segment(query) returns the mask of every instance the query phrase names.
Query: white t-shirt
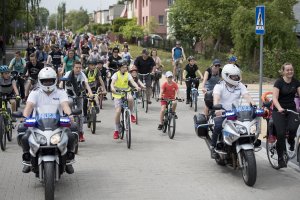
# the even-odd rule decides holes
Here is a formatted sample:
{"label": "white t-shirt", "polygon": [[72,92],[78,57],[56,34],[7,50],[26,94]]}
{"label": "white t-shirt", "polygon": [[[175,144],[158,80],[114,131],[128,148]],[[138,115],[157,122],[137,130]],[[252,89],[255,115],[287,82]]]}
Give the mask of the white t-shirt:
{"label": "white t-shirt", "polygon": [[219,94],[220,96],[220,104],[222,104],[223,108],[225,108],[227,110],[231,110],[232,108],[232,104],[238,105],[238,102],[242,96],[248,93],[247,89],[244,84],[240,83],[239,84],[238,86],[232,88],[226,85],[225,81],[221,81],[220,83],[216,84],[213,90],[213,95],[215,94]]}
{"label": "white t-shirt", "polygon": [[[117,73],[114,73],[112,77],[111,78],[111,79],[116,80],[118,79]],[[128,81],[132,80],[133,79],[130,73],[128,73]],[[121,76],[123,76],[125,75],[122,75],[120,72]]]}
{"label": "white t-shirt", "polygon": [[[33,103],[35,108],[40,107],[43,105],[56,105],[59,109],[61,116],[62,114],[61,102],[68,102],[68,97],[67,93],[63,90],[59,89],[55,89],[50,95],[47,95],[41,88],[37,88],[37,89],[32,91],[29,95],[27,101]],[[35,112],[36,111],[32,112],[35,113]]]}

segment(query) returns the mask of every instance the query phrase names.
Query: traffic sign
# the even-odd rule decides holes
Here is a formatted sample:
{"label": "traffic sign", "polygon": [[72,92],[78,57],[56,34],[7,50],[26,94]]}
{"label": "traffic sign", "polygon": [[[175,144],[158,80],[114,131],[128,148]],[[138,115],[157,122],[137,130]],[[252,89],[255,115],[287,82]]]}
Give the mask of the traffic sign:
{"label": "traffic sign", "polygon": [[255,31],[257,35],[264,35],[265,33],[265,6],[261,5],[263,6],[257,6],[256,9],[256,18],[255,22],[256,26],[256,31]]}

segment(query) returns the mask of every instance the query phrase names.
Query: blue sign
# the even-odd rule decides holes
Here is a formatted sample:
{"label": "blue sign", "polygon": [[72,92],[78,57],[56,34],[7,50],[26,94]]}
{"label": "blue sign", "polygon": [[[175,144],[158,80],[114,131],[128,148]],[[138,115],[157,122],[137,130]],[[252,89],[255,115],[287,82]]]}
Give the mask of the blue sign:
{"label": "blue sign", "polygon": [[255,23],[256,27],[256,31],[255,31],[257,35],[264,35],[265,33],[265,6],[257,6],[256,9],[256,18]]}

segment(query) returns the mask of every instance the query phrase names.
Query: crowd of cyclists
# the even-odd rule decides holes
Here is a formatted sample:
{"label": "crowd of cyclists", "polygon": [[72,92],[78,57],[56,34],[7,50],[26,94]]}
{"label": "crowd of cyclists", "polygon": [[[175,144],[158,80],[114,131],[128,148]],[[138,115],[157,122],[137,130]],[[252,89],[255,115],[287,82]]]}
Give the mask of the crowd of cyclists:
{"label": "crowd of cyclists", "polygon": [[[11,101],[12,110],[17,111],[17,100],[25,104],[24,117],[30,116],[33,110],[41,104],[48,103],[60,105],[65,114],[72,118],[71,106],[74,102],[71,97],[76,98],[77,108],[82,109],[83,113],[78,124],[79,142],[85,142],[83,125],[87,120],[87,97],[95,99],[97,113],[99,113],[99,98],[94,96],[101,91],[105,100],[109,99],[107,92],[113,92],[111,97],[114,101],[115,113],[115,124],[113,138],[118,140],[120,127],[121,99],[124,94],[119,94],[116,90],[134,88],[138,91],[145,90],[147,103],[151,104],[152,89],[153,81],[162,77],[163,66],[156,49],[149,50],[143,49],[140,56],[134,59],[130,53],[130,47],[126,42],[121,46],[112,46],[109,39],[104,35],[98,37],[86,34],[80,35],[54,31],[32,34],[28,40],[28,47],[24,56],[21,51],[15,51],[15,57],[10,61],[9,66],[0,66],[1,80],[1,93],[6,93],[11,96],[15,96],[16,100]],[[196,59],[192,55],[187,58],[187,64],[183,69],[182,78],[186,81],[186,103],[190,104],[191,80],[193,80],[197,90],[202,80],[202,93],[214,95],[214,104],[221,103],[226,107],[230,104],[231,100],[244,95],[250,103],[255,104],[246,88],[241,82],[242,79],[236,56],[231,55],[222,70],[220,59],[214,59],[210,67],[206,69],[203,75],[196,63]],[[278,134],[279,145],[278,146],[279,158],[278,162],[281,167],[287,167],[282,158],[285,147],[283,132],[280,127],[287,127],[292,117],[288,114],[282,114],[285,109],[297,110],[294,101],[296,93],[300,94],[300,82],[294,78],[293,64],[287,63],[282,66],[282,77],[275,82],[273,91],[274,105],[274,110],[273,114],[275,123]],[[176,46],[172,50],[172,56],[173,72],[169,71],[165,73],[166,80],[161,84],[159,98],[174,99],[172,107],[176,117],[176,98],[180,98],[178,84],[173,80],[175,75],[178,64],[186,60],[185,54],[180,42],[176,42]],[[28,140],[28,134],[22,138],[23,160],[28,163],[30,159]],[[163,117],[166,107],[166,101],[162,99],[158,129],[161,130],[163,126]],[[70,136],[69,156],[70,160],[74,158],[73,142],[74,138]],[[220,133],[222,121],[216,118],[216,127],[214,132],[216,136]],[[133,96],[128,92],[128,100],[129,108],[133,110]],[[67,173],[74,173],[73,165],[68,165]],[[28,173],[31,169],[24,165],[23,172]],[[208,109],[206,105],[202,113],[208,116]],[[213,157],[215,146],[215,139],[211,145]],[[131,123],[136,121],[135,115],[131,114]],[[295,132],[295,125],[290,132]]]}

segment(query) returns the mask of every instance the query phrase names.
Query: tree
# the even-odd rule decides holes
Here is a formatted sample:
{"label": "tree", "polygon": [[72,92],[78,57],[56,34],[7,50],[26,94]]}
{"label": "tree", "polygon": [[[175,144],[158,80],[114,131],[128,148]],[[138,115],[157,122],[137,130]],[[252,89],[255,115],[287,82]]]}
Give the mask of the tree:
{"label": "tree", "polygon": [[72,10],[66,14],[65,23],[65,27],[67,28],[75,31],[87,24],[89,23],[89,17],[86,9],[85,11],[81,6],[79,10]]}
{"label": "tree", "polygon": [[39,19],[41,27],[44,28],[47,26],[48,21],[49,13],[48,9],[47,9],[43,7],[42,7],[40,8],[39,9]]}
{"label": "tree", "polygon": [[137,24],[137,20],[138,19],[134,18],[130,20],[126,25],[121,27],[121,31],[123,35],[126,40],[129,40],[133,38],[141,38],[143,35],[143,27],[142,27],[138,25]]}
{"label": "tree", "polygon": [[51,31],[51,29],[55,29],[56,28],[56,24],[57,14],[55,13],[51,14],[49,17],[48,23],[48,27]]}
{"label": "tree", "polygon": [[120,29],[123,25],[124,27],[127,23],[128,21],[129,23],[130,19],[124,18],[118,17],[120,18],[115,18],[112,22],[112,26],[113,32],[120,32]]}
{"label": "tree", "polygon": [[156,28],[158,27],[158,23],[154,16],[150,16],[150,19],[149,20],[144,27],[144,33],[147,34],[155,33]]}

